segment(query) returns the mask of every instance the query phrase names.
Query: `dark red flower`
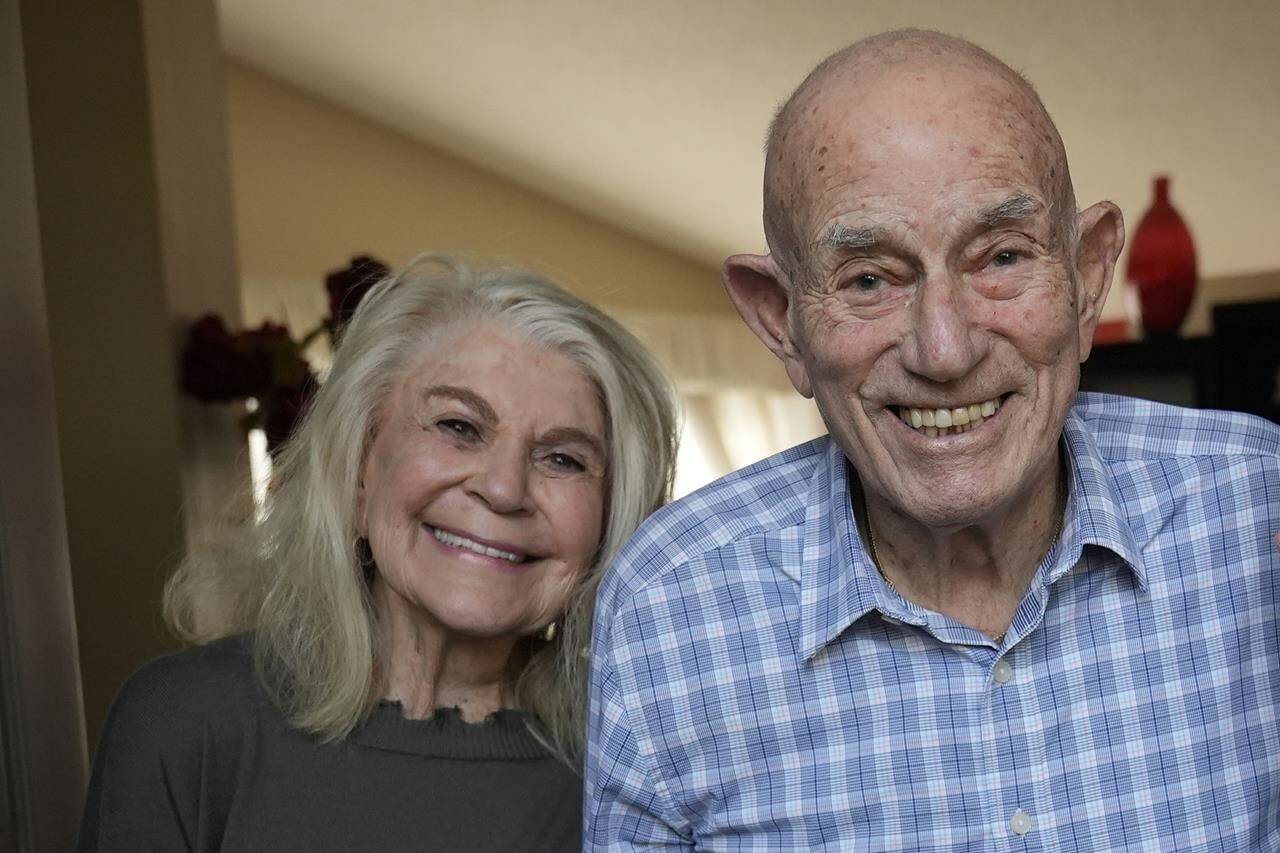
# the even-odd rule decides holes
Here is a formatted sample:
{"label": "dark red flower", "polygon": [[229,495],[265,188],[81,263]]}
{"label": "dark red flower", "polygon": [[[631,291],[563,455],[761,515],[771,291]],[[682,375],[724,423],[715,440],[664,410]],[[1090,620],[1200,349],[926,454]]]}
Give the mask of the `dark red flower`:
{"label": "dark red flower", "polygon": [[268,449],[273,453],[289,438],[317,388],[317,380],[303,354],[303,348],[321,333],[336,334],[353,313],[368,289],[391,272],[386,265],[368,256],[358,256],[344,269],[330,273],[326,280],[331,316],[297,342],[284,325],[264,321],[259,327],[232,334],[217,316],[208,314],[192,325],[182,355],[181,388],[204,402],[227,402],[254,397],[258,407],[244,420],[247,428],[261,426],[267,434]]}
{"label": "dark red flower", "polygon": [[257,328],[244,331],[238,337],[240,344],[248,356],[252,365],[253,386],[250,396],[263,397],[270,395],[275,389],[300,386],[312,377],[309,365],[285,326],[267,321]]}
{"label": "dark red flower", "polygon": [[291,435],[304,414],[309,403],[316,390],[316,383],[314,377],[308,376],[306,380],[297,385],[288,387],[278,387],[268,396],[259,401],[262,408],[262,427],[266,435],[268,452],[274,454]]}
{"label": "dark red flower", "polygon": [[390,273],[389,266],[369,256],[362,255],[353,258],[346,268],[330,272],[326,278],[326,287],[329,295],[331,328],[335,330],[340,329],[352,316],[361,300],[371,287]]}
{"label": "dark red flower", "polygon": [[208,313],[193,324],[181,355],[180,383],[182,389],[203,402],[226,402],[252,395],[257,382],[254,361],[235,336],[231,335],[219,317]]}

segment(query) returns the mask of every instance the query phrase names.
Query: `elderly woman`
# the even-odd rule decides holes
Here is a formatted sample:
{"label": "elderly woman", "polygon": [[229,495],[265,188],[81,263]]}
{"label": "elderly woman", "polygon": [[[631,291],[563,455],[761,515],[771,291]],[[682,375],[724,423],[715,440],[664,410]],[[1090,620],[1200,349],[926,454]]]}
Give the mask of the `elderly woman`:
{"label": "elderly woman", "polygon": [[550,283],[520,270],[474,274],[450,260],[430,256],[370,290],[342,337],[331,371],[296,435],[282,452],[267,516],[244,532],[243,559],[196,553],[178,570],[167,591],[168,616],[180,634],[203,645],[150,663],[131,678],[117,699],[99,745],[80,840],[80,849],[431,850],[573,850],[580,846],[580,777],[590,612],[598,576],[636,525],[668,496],[675,454],[675,414],[669,385],[644,348],[614,321]]}

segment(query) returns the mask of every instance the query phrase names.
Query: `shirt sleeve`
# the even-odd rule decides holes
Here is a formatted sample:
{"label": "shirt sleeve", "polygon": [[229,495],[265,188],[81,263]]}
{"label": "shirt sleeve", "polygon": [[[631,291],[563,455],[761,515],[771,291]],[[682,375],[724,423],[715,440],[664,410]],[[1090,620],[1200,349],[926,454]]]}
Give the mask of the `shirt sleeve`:
{"label": "shirt sleeve", "polygon": [[651,765],[641,753],[636,734],[631,727],[613,667],[608,663],[608,654],[602,647],[608,640],[597,631],[592,677],[591,708],[589,718],[584,810],[584,851],[694,850],[693,841],[675,828],[674,809],[661,794]]}

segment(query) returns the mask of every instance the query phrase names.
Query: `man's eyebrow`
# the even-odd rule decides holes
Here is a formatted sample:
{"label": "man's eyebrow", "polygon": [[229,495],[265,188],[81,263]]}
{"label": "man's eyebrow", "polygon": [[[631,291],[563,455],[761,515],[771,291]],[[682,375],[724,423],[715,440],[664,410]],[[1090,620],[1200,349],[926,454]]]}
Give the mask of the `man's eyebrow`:
{"label": "man's eyebrow", "polygon": [[471,390],[457,386],[445,385],[436,385],[424,389],[421,396],[424,400],[434,397],[444,397],[458,401],[475,411],[484,420],[491,423],[499,421],[497,414],[485,399]]}
{"label": "man's eyebrow", "polygon": [[1019,192],[996,205],[980,212],[978,216],[979,223],[986,227],[993,227],[1003,222],[1020,220],[1028,218],[1034,214],[1041,206],[1040,202],[1027,194]]}
{"label": "man's eyebrow", "polygon": [[556,427],[539,436],[539,442],[546,445],[569,443],[578,443],[587,445],[599,460],[603,461],[607,459],[603,442],[599,437],[588,431],[572,427]]}
{"label": "man's eyebrow", "polygon": [[837,222],[817,242],[817,247],[835,250],[859,250],[869,248],[875,245],[880,240],[877,230],[872,228],[853,228]]}

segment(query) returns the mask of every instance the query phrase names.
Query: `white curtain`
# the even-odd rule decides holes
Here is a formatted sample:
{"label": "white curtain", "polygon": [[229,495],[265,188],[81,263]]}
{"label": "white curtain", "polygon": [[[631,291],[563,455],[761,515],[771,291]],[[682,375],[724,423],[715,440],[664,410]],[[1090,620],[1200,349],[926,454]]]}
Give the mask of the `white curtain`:
{"label": "white curtain", "polygon": [[736,317],[626,312],[611,312],[648,345],[674,378],[684,409],[682,440],[676,479],[676,496],[683,495],[731,471],[826,432],[814,404],[794,391],[780,363]]}

